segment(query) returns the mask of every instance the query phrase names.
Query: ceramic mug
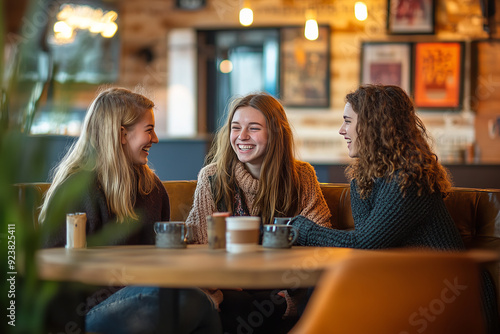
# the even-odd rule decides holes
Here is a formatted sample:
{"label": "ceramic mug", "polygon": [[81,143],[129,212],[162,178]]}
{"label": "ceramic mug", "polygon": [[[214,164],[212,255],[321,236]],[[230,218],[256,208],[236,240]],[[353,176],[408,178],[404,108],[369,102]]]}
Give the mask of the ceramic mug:
{"label": "ceramic mug", "polygon": [[161,248],[186,248],[186,227],[184,222],[176,221],[170,222],[156,222],[154,225],[154,230],[156,234],[156,247]]}
{"label": "ceramic mug", "polygon": [[211,215],[207,217],[207,229],[208,245],[210,249],[222,249],[226,248],[226,218],[230,216],[230,212],[216,212]]}
{"label": "ceramic mug", "polygon": [[298,236],[298,231],[296,227],[290,225],[276,224],[270,224],[264,225],[263,242],[263,247],[270,248],[290,248],[296,240]]}
{"label": "ceramic mug", "polygon": [[273,219],[273,224],[280,225],[287,225],[290,221],[293,218],[289,217],[277,217]]}

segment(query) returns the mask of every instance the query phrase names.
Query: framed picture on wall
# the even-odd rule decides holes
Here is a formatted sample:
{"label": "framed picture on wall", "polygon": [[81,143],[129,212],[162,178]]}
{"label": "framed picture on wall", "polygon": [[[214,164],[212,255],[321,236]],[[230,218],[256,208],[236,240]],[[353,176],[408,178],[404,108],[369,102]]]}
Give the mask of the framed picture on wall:
{"label": "framed picture on wall", "polygon": [[290,27],[282,28],[280,33],[281,43],[280,72],[281,70],[281,100],[284,105],[290,107],[329,107],[330,101],[329,87],[330,77],[329,64],[330,60],[329,51],[329,35],[330,30],[328,26],[319,26],[319,38],[313,41],[307,40],[304,36],[304,27]]}
{"label": "framed picture on wall", "polygon": [[410,93],[411,87],[411,81],[410,77],[411,71],[411,43],[406,43],[367,42],[362,43],[360,71],[360,84],[386,84],[395,85],[403,88],[406,92]]}
{"label": "framed picture on wall", "polygon": [[435,0],[388,0],[387,23],[387,32],[390,34],[434,34],[435,16]]}
{"label": "framed picture on wall", "polygon": [[463,91],[462,87],[464,46],[464,42],[438,42],[436,43],[416,43],[414,47],[414,59],[415,59],[413,71],[414,75],[414,82],[413,84],[415,105],[419,108],[438,109],[457,110],[461,108],[462,96]]}

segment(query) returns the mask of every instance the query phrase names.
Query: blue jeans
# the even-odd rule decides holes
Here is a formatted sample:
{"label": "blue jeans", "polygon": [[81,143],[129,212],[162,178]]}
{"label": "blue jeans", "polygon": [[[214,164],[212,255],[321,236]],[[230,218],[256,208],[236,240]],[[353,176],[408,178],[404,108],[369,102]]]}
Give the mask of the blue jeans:
{"label": "blue jeans", "polygon": [[[123,334],[156,333],[158,322],[171,320],[168,314],[159,317],[159,287],[146,287],[128,286],[118,291],[102,302],[91,309],[86,316],[85,323],[87,332],[107,334]],[[219,333],[223,333],[218,312],[210,298],[199,289],[179,289],[179,323],[180,333]]]}

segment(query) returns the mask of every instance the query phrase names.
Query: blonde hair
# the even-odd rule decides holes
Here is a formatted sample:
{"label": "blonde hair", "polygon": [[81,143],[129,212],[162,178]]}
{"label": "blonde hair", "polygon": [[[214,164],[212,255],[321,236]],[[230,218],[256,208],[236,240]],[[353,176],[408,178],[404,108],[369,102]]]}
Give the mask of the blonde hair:
{"label": "blonde hair", "polygon": [[261,216],[263,223],[269,223],[275,217],[288,217],[297,215],[299,211],[299,201],[301,190],[294,152],[293,134],[283,107],[280,102],[267,93],[256,93],[234,100],[230,107],[230,111],[225,124],[217,133],[215,140],[206,159],[206,163],[215,163],[218,168],[213,180],[213,192],[216,205],[223,202],[228,210],[232,207],[232,201],[234,197],[236,183],[234,169],[239,160],[230,143],[230,132],[232,119],[236,110],[242,107],[249,106],[262,112],[265,116],[268,135],[267,150],[261,167],[260,184],[251,215]]}
{"label": "blonde hair", "polygon": [[133,207],[137,193],[148,194],[155,188],[155,173],[146,165],[134,165],[127,156],[122,147],[121,140],[121,126],[128,130],[134,127],[147,111],[151,110],[154,106],[153,102],[144,96],[124,88],[107,88],[100,92],[88,109],[80,137],[72,146],[58,165],[54,170],[52,183],[44,198],[38,221],[43,222],[47,215],[48,207],[57,189],[71,176],[81,171],[91,171],[95,173],[104,192],[109,210],[116,215],[118,222],[123,222],[125,218],[138,219]]}

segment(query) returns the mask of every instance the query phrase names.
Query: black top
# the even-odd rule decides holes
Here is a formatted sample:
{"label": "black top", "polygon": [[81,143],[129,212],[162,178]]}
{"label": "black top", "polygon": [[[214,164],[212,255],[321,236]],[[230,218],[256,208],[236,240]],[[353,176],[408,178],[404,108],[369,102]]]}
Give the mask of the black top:
{"label": "black top", "polygon": [[[49,205],[44,225],[44,247],[64,247],[66,243],[66,213],[86,212],[87,219],[86,230],[88,246],[154,244],[155,238],[153,226],[156,221],[168,221],[170,217],[170,207],[168,195],[161,181],[156,176],[156,186],[149,195],[137,195],[134,206],[134,210],[139,217],[137,221],[126,221],[120,224],[116,223],[116,216],[108,208],[105,194],[95,174],[91,172],[80,172],[67,179],[56,191]],[[108,233],[102,232],[98,239],[89,237],[106,228]]]}
{"label": "black top", "polygon": [[[138,194],[133,208],[140,219],[136,221],[117,223],[115,214],[111,213],[108,208],[105,194],[95,174],[91,172],[80,172],[67,179],[56,191],[50,203],[45,221],[42,226],[43,239],[43,247],[64,247],[66,243],[66,213],[85,212],[87,217],[86,230],[88,246],[128,245],[149,244],[155,244],[154,223],[158,221],[168,221],[170,217],[170,207],[168,195],[161,181],[156,176],[156,187],[147,195]],[[102,302],[124,286],[107,286],[88,290],[85,307],[82,311],[84,315],[93,307]],[[117,281],[118,285],[126,282]]]}

